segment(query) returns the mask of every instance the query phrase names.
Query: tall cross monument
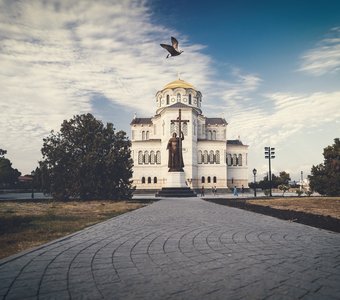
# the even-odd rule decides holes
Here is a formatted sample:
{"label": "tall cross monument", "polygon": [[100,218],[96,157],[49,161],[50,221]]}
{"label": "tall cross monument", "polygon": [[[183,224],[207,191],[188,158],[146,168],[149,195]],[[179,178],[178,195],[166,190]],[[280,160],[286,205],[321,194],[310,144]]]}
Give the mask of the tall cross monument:
{"label": "tall cross monument", "polygon": [[178,123],[178,136],[177,138],[175,133],[171,139],[169,140],[167,148],[169,151],[169,163],[168,161],[169,172],[184,172],[183,167],[184,167],[182,149],[182,140],[184,140],[184,136],[182,130],[182,126],[181,128],[182,123],[186,124],[190,121],[188,120],[182,120],[181,115],[181,109],[179,109],[179,115],[176,120],[171,120],[171,124],[175,124],[175,122]]}

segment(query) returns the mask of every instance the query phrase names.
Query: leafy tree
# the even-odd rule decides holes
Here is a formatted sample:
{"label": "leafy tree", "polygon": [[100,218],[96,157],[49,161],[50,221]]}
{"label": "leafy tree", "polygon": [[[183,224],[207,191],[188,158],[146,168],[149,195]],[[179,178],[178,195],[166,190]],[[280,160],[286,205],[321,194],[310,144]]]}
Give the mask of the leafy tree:
{"label": "leafy tree", "polygon": [[9,159],[5,158],[4,156],[7,152],[6,150],[0,149],[0,186],[3,188],[9,187],[13,187],[18,181],[18,177],[22,174],[16,169],[12,169],[12,164]]}
{"label": "leafy tree", "polygon": [[[272,188],[278,188],[279,185],[288,185],[290,180],[290,176],[288,172],[283,171],[279,173],[279,177],[274,174],[272,174]],[[259,187],[263,189],[268,189],[270,188],[270,184],[268,180],[268,176],[265,176],[258,184]]]}
{"label": "leafy tree", "polygon": [[47,164],[40,162],[38,167],[35,169],[34,184],[35,189],[36,189],[40,190],[44,192],[44,194],[51,194],[51,188],[50,190],[51,185],[49,171],[47,168]]}
{"label": "leafy tree", "polygon": [[133,162],[131,158],[131,153],[130,149],[131,143],[127,138],[125,132],[121,131],[116,132],[111,123],[104,126],[102,122],[95,119],[93,115],[89,114],[75,115],[71,120],[62,122],[60,133],[51,132],[50,136],[44,139],[42,151],[43,159],[40,163],[40,179],[44,192],[51,192],[54,198],[63,199],[67,200],[70,196],[82,199],[126,199],[131,198],[133,190],[131,184]]}
{"label": "leafy tree", "polygon": [[3,157],[7,152],[7,150],[0,149],[0,157]]}
{"label": "leafy tree", "polygon": [[290,179],[291,181],[290,174],[284,171],[283,171],[279,173],[279,178],[278,176],[277,181],[278,185],[284,185],[288,186],[289,184]]}
{"label": "leafy tree", "polygon": [[311,175],[309,175],[310,187],[312,191],[316,191],[322,195],[335,196],[340,195],[340,142],[339,138],[334,138],[334,144],[325,148],[323,152],[324,159],[324,163],[314,166],[313,164],[311,171]]}
{"label": "leafy tree", "polygon": [[[270,186],[268,185],[270,185],[268,180],[268,176],[265,176],[262,181],[261,179],[257,184],[257,186],[263,190],[265,190],[269,189]],[[272,173],[272,178],[275,177],[274,173],[273,175]]]}

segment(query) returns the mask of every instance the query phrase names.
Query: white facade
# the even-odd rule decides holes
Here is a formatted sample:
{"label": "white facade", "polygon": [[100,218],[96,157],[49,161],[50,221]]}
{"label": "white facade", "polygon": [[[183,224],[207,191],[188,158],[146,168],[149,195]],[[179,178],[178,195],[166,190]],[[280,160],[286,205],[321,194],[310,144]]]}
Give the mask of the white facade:
{"label": "white facade", "polygon": [[201,110],[202,94],[190,84],[179,79],[168,84],[156,94],[156,114],[150,118],[134,118],[131,123],[132,155],[134,162],[133,184],[138,189],[147,189],[158,190],[166,186],[168,171],[168,153],[166,149],[168,141],[174,132],[178,133],[178,123],[170,121],[176,120],[181,108],[182,120],[188,120],[182,124],[182,131],[185,137],[182,143],[183,151],[184,171],[188,186],[198,190],[203,186],[208,189],[214,186],[218,188],[236,187],[248,187],[248,146],[244,145],[238,140],[227,141],[227,122],[222,118],[208,118],[203,115]]}

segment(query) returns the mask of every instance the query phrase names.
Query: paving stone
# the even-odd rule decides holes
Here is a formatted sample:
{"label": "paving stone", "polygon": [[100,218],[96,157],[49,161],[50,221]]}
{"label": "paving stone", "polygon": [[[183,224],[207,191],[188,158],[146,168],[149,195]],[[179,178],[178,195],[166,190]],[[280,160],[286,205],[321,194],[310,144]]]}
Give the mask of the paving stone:
{"label": "paving stone", "polygon": [[40,287],[39,292],[39,293],[44,294],[50,293],[53,292],[57,292],[65,290],[67,290],[67,281],[65,280],[56,280],[54,281],[43,281]]}
{"label": "paving stone", "polygon": [[299,299],[339,299],[340,291],[338,287],[340,279],[340,235],[335,233],[277,219],[237,209],[206,202],[198,198],[165,199],[143,208],[111,219],[74,234],[69,237],[42,246],[28,253],[0,261],[0,298],[7,299],[91,299]]}

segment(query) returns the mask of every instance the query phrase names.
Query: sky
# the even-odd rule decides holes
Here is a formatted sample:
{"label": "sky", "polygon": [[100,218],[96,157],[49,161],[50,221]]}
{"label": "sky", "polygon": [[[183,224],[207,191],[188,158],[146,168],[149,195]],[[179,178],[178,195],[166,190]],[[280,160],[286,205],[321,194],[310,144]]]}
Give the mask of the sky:
{"label": "sky", "polygon": [[[156,111],[155,94],[171,81],[180,78],[194,85],[203,94],[202,111],[206,117],[223,117],[228,121],[227,139],[239,139],[249,146],[249,180],[252,181],[252,169],[257,168],[259,180],[268,172],[268,161],[264,157],[264,146],[275,147],[276,156],[272,163],[272,172],[277,175],[282,171],[288,172],[293,180],[299,180],[302,171],[305,178],[309,174],[312,166],[323,162],[322,150],[340,136],[340,0],[274,0],[270,1],[240,0],[209,1],[115,0],[27,0],[23,1],[0,0],[0,148],[7,150],[7,157],[22,174],[29,174],[42,158],[40,151],[45,137],[53,130],[58,131],[63,120],[88,112],[104,122],[112,122],[118,130],[124,130],[130,135],[130,123],[135,113],[140,117],[152,117]],[[179,56],[166,59],[167,52],[158,44],[170,44],[170,36],[175,36],[183,53]]]}

